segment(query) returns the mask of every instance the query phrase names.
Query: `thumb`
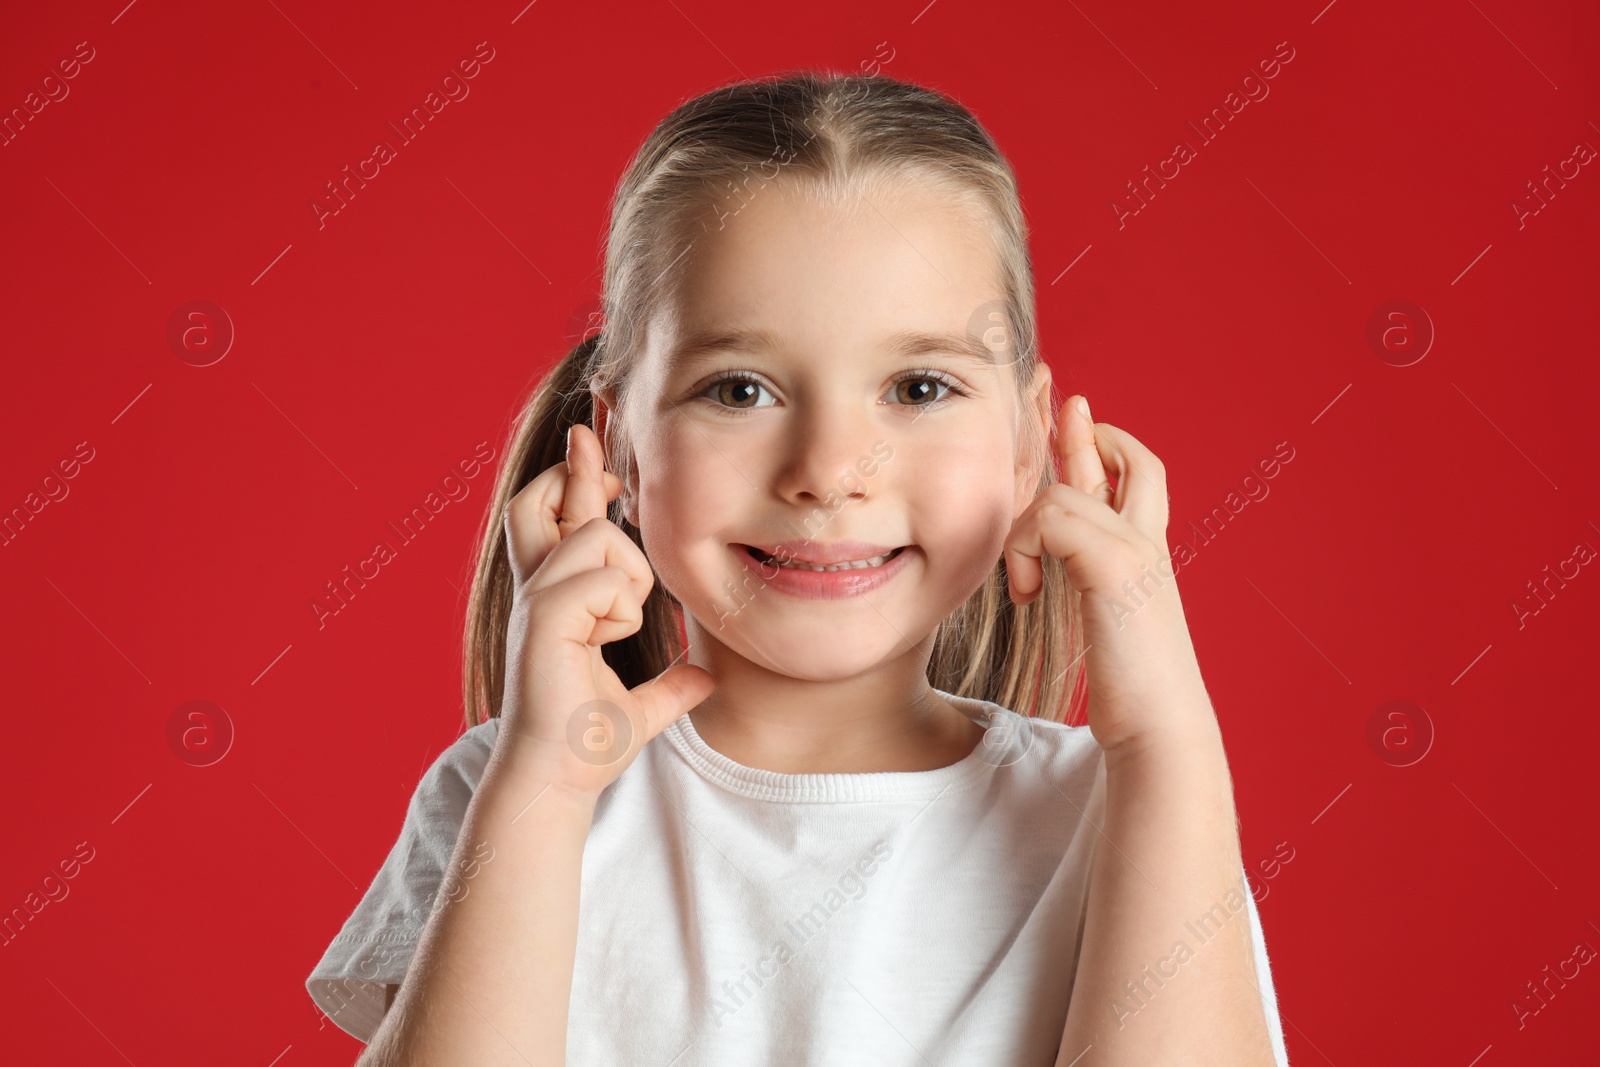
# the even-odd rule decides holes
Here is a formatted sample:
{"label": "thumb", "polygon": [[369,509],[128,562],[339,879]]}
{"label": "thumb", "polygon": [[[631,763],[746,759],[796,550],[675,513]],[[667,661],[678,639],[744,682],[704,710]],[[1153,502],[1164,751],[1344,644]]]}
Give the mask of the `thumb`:
{"label": "thumb", "polygon": [[638,686],[629,692],[643,718],[641,746],[656,736],[674,721],[706,699],[716,688],[715,678],[708,670],[691,664],[681,664],[669,668],[653,679]]}

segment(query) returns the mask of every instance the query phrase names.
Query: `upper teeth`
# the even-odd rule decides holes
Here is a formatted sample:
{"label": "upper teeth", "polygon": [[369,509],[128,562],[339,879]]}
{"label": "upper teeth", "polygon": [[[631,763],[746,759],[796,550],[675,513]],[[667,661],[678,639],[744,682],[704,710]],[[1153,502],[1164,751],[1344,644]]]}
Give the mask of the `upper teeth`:
{"label": "upper teeth", "polygon": [[796,560],[782,560],[775,558],[768,560],[782,567],[796,569],[804,569],[814,571],[835,571],[849,569],[869,568],[881,565],[894,553],[892,552],[862,560],[850,561],[837,564],[825,565],[814,564]]}

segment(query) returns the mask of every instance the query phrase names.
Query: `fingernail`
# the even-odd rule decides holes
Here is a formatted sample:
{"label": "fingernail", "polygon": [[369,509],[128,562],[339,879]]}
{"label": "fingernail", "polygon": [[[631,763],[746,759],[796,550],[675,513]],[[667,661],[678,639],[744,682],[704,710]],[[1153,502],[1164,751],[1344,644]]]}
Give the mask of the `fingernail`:
{"label": "fingernail", "polygon": [[1086,396],[1078,395],[1075,406],[1084,418],[1092,423],[1092,418]]}

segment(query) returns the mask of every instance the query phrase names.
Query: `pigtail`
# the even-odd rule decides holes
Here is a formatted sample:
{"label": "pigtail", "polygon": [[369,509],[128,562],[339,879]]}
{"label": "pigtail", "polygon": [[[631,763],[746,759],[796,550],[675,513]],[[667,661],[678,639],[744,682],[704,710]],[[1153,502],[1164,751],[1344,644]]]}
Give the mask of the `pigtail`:
{"label": "pigtail", "polygon": [[[463,641],[463,693],[466,723],[470,727],[499,716],[504,695],[507,632],[515,588],[504,533],[504,513],[511,499],[545,469],[565,461],[566,436],[571,426],[579,423],[594,426],[594,405],[590,386],[602,334],[592,334],[570,350],[542,379],[516,419],[474,549],[476,563],[469,595]],[[680,608],[658,579],[643,605],[644,623],[634,635],[602,646],[603,658],[629,689],[657,676],[678,658],[684,648]],[[639,529],[626,520],[620,498],[609,505],[608,516],[644,551]]]}

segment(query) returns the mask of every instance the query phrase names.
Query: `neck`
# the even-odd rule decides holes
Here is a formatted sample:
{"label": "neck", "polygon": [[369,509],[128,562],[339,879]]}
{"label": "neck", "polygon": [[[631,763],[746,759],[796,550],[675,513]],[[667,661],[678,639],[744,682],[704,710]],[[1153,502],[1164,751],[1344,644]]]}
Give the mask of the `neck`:
{"label": "neck", "polygon": [[953,764],[968,755],[982,738],[984,728],[937,692],[926,679],[933,634],[905,655],[884,662],[870,670],[844,677],[798,677],[755,663],[717,640],[690,616],[686,622],[691,644],[687,661],[710,671],[717,679],[717,690],[689,713],[695,730],[712,749],[744,766],[791,774],[929,770]]}

